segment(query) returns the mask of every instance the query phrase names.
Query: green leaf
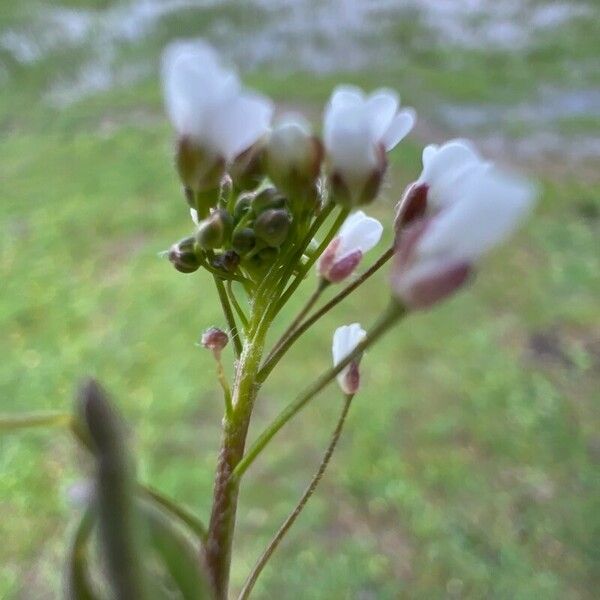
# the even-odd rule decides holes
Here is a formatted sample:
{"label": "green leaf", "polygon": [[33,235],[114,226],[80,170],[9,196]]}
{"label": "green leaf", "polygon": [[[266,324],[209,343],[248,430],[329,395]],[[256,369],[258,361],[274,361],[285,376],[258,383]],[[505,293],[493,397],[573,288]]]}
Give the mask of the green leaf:
{"label": "green leaf", "polygon": [[89,578],[88,559],[88,542],[92,531],[94,520],[93,510],[89,509],[83,515],[76,531],[71,549],[68,558],[66,584],[66,596],[68,600],[99,600],[99,596],[94,592]]}
{"label": "green leaf", "polygon": [[161,558],[170,575],[181,593],[184,600],[207,600],[213,598],[211,586],[207,576],[203,571],[201,565],[200,548],[192,545],[188,539],[173,523],[164,513],[146,502],[139,502],[146,520],[152,546]]}

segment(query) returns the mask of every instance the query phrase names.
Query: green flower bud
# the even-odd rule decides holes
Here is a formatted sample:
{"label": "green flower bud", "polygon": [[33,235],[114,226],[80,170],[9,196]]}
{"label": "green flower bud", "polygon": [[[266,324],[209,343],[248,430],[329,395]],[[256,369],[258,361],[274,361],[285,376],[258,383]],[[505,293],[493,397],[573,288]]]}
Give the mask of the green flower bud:
{"label": "green flower bud", "polygon": [[168,258],[177,270],[183,273],[190,273],[196,271],[200,266],[200,261],[196,249],[195,237],[187,237],[172,245],[168,253]]}
{"label": "green flower bud", "polygon": [[239,190],[250,190],[255,188],[260,184],[264,177],[263,160],[263,155],[265,146],[265,142],[261,139],[236,157],[229,168],[229,173],[233,181],[235,187]]}
{"label": "green flower bud", "polygon": [[246,227],[234,231],[232,238],[232,247],[236,253],[243,256],[254,248],[256,244],[256,237],[255,232],[251,229]]}
{"label": "green flower bud", "polygon": [[234,210],[234,218],[237,224],[246,214],[251,208],[252,199],[254,195],[246,193],[239,196],[236,202]]}
{"label": "green flower bud", "polygon": [[268,187],[263,190],[254,196],[251,204],[254,212],[257,216],[268,209],[273,209],[284,208],[286,203],[285,197],[274,187]]}
{"label": "green flower bud", "polygon": [[223,270],[229,272],[235,272],[240,262],[240,257],[234,250],[228,250],[219,254],[213,259],[212,264],[215,268]]}
{"label": "green flower bud", "polygon": [[230,214],[226,211],[222,209],[214,209],[207,218],[200,222],[196,235],[196,240],[199,246],[204,249],[216,249],[222,247],[225,242],[229,239],[233,226],[233,220]]}
{"label": "green flower bud", "polygon": [[268,209],[260,214],[257,218],[254,225],[256,236],[268,245],[272,247],[279,247],[286,240],[291,224],[291,217],[287,210],[279,209]]}
{"label": "green flower bud", "polygon": [[265,162],[268,175],[276,185],[287,191],[293,191],[296,195],[298,190],[313,183],[319,175],[323,155],[323,151],[320,141],[312,134],[309,123],[301,117],[289,115],[277,124],[272,131],[265,153]]}

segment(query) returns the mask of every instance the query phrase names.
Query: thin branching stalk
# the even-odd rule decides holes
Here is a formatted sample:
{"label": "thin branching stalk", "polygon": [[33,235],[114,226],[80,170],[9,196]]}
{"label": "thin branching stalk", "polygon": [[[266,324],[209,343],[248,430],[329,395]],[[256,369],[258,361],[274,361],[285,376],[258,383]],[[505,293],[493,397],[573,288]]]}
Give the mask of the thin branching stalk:
{"label": "thin branching stalk", "polygon": [[346,395],[343,408],[334,431],[322,460],[317,470],[298,503],[286,519],[258,560],[243,587],[238,600],[246,600],[249,596],[260,574],[275,551],[304,508],[320,482],[333,454],[340,437],[351,403],[353,395]]}
{"label": "thin branching stalk", "polygon": [[291,419],[312,399],[328,385],[345,367],[374,343],[406,314],[406,309],[395,301],[391,301],[387,309],[366,336],[344,360],[324,373],[282,411],[262,433],[233,470],[233,477],[239,479],[280,429]]}
{"label": "thin branching stalk", "polygon": [[225,287],[222,280],[217,275],[213,276],[219,298],[230,333],[236,358],[240,357],[242,350],[242,344],[229,300]]}
{"label": "thin branching stalk", "polygon": [[284,342],[274,348],[267,358],[258,374],[258,381],[263,383],[277,364],[295,342],[313,325],[321,318],[341,302],[375,273],[390,260],[394,253],[393,247],[385,251],[378,260],[365,272],[342,290],[321,308],[305,321],[290,334]]}
{"label": "thin branching stalk", "polygon": [[322,295],[323,291],[328,287],[329,283],[326,279],[320,279],[316,288],[307,301],[304,306],[299,312],[276,343],[275,343],[266,360],[267,361],[277,350],[294,332]]}
{"label": "thin branching stalk", "polygon": [[245,331],[247,331],[248,327],[248,319],[244,311],[238,301],[231,281],[227,281],[226,287],[230,301]]}
{"label": "thin branching stalk", "polygon": [[270,312],[269,315],[270,320],[273,320],[285,305],[310,271],[317,260],[325,250],[338,231],[350,212],[349,209],[343,208],[340,212],[325,237],[316,250],[307,261]]}

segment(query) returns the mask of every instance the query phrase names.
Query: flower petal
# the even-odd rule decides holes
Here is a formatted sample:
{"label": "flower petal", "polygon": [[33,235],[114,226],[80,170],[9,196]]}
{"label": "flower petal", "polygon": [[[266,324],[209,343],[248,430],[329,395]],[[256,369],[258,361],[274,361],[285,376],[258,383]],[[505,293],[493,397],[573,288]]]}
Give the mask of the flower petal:
{"label": "flower petal", "polygon": [[340,229],[338,236],[341,240],[337,250],[336,260],[340,260],[349,254],[359,249],[363,254],[372,249],[380,241],[383,231],[383,225],[376,219],[368,216],[362,211],[357,211],[348,217]]}
{"label": "flower petal", "polygon": [[[359,323],[354,323],[350,325],[340,327],[334,331],[332,347],[333,363],[335,367],[346,358],[366,336],[366,331],[362,329]],[[340,387],[344,393],[354,393],[357,391],[359,379],[358,362],[353,361],[337,375],[337,380]]]}
{"label": "flower petal", "polygon": [[535,197],[535,188],[527,181],[502,173],[483,164],[471,178],[470,186],[462,200],[441,211],[432,221],[418,244],[417,254],[423,258],[444,256],[446,260],[472,262],[478,259],[485,253],[508,237],[527,213],[533,204]]}
{"label": "flower petal", "polygon": [[348,325],[339,327],[334,332],[332,344],[332,351],[333,365],[336,366],[346,358],[366,336],[366,331],[361,327],[359,323],[355,323]]}
{"label": "flower petal", "polygon": [[416,121],[416,111],[411,108],[406,108],[401,111],[395,116],[385,132],[381,140],[386,150],[389,151],[395,147],[412,129]]}
{"label": "flower petal", "polygon": [[429,185],[428,200],[431,207],[436,208],[447,206],[461,197],[469,183],[470,176],[484,164],[472,145],[464,140],[453,140],[441,146],[436,151],[432,150],[424,151],[424,158],[423,169],[418,181]]}
{"label": "flower petal", "polygon": [[162,59],[162,73],[165,104],[168,115],[179,134],[201,139],[205,131],[207,109],[226,101],[236,95],[240,87],[239,81],[235,73],[222,68],[215,51],[209,46],[201,42],[192,42],[186,41],[173,43],[165,49]]}
{"label": "flower petal", "polygon": [[384,135],[389,128],[393,120],[399,105],[399,100],[398,95],[392,90],[382,89],[376,91],[370,95],[366,101],[366,109],[368,113],[372,129],[373,141],[377,142],[381,141]]}
{"label": "flower petal", "polygon": [[243,151],[247,149],[269,130],[273,109],[272,103],[265,97],[248,92],[244,92],[210,113],[209,137],[212,144],[228,161],[232,160]]}

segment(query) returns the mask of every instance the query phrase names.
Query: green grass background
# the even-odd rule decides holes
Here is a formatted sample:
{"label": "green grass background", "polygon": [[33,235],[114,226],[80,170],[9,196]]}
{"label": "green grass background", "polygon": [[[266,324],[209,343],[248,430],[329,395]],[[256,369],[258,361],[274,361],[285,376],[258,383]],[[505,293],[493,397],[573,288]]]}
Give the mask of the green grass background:
{"label": "green grass background", "polygon": [[[409,318],[364,358],[363,387],[352,408],[342,441],[324,483],[258,583],[256,598],[422,598],[575,599],[596,597],[598,583],[600,438],[597,409],[600,360],[598,230],[600,187],[596,164],[558,156],[519,166],[540,183],[541,197],[534,216],[508,245],[486,261],[474,286],[432,312]],[[67,49],[26,67],[1,54],[10,76],[3,80],[0,102],[0,282],[0,412],[70,409],[77,381],[93,374],[106,384],[132,428],[140,478],[208,517],[222,405],[209,356],[194,345],[204,327],[223,324],[209,276],[178,274],[156,255],[191,229],[172,164],[172,132],[163,116],[157,75],[95,95],[59,111],[41,99],[50,81],[75,67]],[[323,75],[255,69],[245,79],[284,105],[301,106],[314,117],[337,81],[353,81],[369,87],[393,84],[432,126],[429,141],[442,141],[449,133],[428,118],[437,102],[516,102],[530,97],[545,84],[574,89],[599,85],[591,65],[598,52],[598,19],[577,19],[521,52],[443,48],[406,22],[391,23],[384,35],[408,59],[369,71]],[[67,501],[67,489],[89,473],[89,463],[66,433],[40,431],[0,437],[0,598],[29,600],[61,597],[61,568],[78,510]],[[342,402],[332,386],[289,426],[249,472],[243,487],[233,567],[233,585],[237,588],[315,469]],[[372,323],[387,302],[386,274],[381,274],[308,333],[264,388],[257,403],[251,438],[316,374],[329,364],[332,329],[347,322]],[[394,204],[406,184],[419,173],[423,140],[416,134],[393,152],[389,183],[383,198],[367,210],[385,222],[388,239]],[[143,54],[154,60],[166,38],[201,31],[207,13],[167,21],[161,30],[135,47],[122,49],[122,62]],[[0,25],[24,24],[41,4],[2,2]],[[598,118],[561,123],[566,135],[598,134]],[[243,10],[230,1],[213,9],[244,26]],[[289,319],[313,287],[310,279],[283,315]],[[508,153],[499,159],[512,165],[518,161]],[[93,2],[68,2],[72,5],[100,6]]]}

